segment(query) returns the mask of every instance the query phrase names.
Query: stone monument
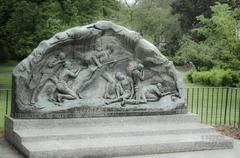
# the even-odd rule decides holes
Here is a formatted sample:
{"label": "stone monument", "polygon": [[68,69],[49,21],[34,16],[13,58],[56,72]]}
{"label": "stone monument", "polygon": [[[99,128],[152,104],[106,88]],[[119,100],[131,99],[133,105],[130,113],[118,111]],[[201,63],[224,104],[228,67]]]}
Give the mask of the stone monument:
{"label": "stone monument", "polygon": [[186,113],[186,106],[184,100],[183,86],[180,78],[172,62],[162,55],[156,47],[143,38],[137,33],[107,21],[101,21],[94,24],[81,27],[77,27],[58,33],[48,40],[42,41],[36,49],[34,49],[30,56],[17,65],[13,72],[13,97],[12,116],[16,118],[41,117],[80,117],[84,115],[98,115],[106,116],[119,115],[134,115],[138,113],[152,114],[156,113],[167,114]]}
{"label": "stone monument", "polygon": [[[216,136],[211,127],[202,125],[196,123],[196,116],[192,114],[187,114],[187,107],[184,100],[183,84],[179,75],[172,62],[162,55],[155,46],[143,38],[137,33],[108,21],[100,21],[96,23],[80,27],[76,27],[56,34],[48,40],[42,41],[27,58],[17,65],[13,72],[13,96],[11,117],[6,117],[6,138],[23,153],[28,157],[104,157],[125,156],[171,152],[226,148],[232,148],[232,141],[223,139],[211,142],[202,139],[202,133],[212,132]],[[170,140],[176,139],[176,144],[166,138],[165,134],[176,133],[190,133],[181,136],[187,138],[180,141],[178,137],[171,135]],[[198,139],[198,146],[194,145]],[[192,136],[193,132],[199,134]],[[167,121],[170,125],[164,125]],[[188,123],[182,125],[178,123]],[[217,145],[211,144],[217,142]]]}

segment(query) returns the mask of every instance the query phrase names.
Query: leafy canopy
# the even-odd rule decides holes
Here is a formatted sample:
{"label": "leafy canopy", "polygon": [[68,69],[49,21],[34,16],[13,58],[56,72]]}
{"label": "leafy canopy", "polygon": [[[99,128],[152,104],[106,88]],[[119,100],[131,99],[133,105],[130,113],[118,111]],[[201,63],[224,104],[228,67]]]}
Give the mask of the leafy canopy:
{"label": "leafy canopy", "polygon": [[120,2],[117,0],[49,0],[0,0],[0,60],[3,60],[9,58],[10,53],[13,58],[17,58],[21,59],[28,55],[32,50],[39,42],[52,36],[56,33],[64,30],[68,28],[94,22],[98,20],[109,19],[117,19],[117,13],[120,8]]}
{"label": "leafy canopy", "polygon": [[[239,21],[235,18],[239,16],[239,10],[237,9],[232,10],[228,4],[215,3],[217,4],[211,7],[212,15],[210,18],[205,17],[202,15],[197,17],[201,25],[200,27],[192,29],[192,33],[198,36],[203,36],[202,40],[195,42],[192,38],[188,37],[183,40],[180,48],[177,55],[179,55],[187,60],[191,61],[198,67],[207,67],[208,70],[213,67],[217,67],[227,69],[227,68],[234,69],[240,69],[239,64],[240,66],[240,53],[239,55],[240,47],[240,40],[237,35],[239,31]],[[208,60],[213,61],[209,64]],[[204,63],[204,61],[208,63]]]}

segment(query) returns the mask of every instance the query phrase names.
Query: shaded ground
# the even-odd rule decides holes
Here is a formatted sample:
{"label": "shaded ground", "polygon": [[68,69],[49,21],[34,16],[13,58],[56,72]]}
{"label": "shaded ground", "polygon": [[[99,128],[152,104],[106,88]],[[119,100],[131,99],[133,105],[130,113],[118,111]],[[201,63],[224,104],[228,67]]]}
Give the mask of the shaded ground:
{"label": "shaded ground", "polygon": [[226,127],[217,127],[216,129],[224,135],[237,139],[239,139],[240,141],[240,128]]}
{"label": "shaded ground", "polygon": [[6,142],[4,138],[0,138],[0,158],[24,158],[24,156],[14,149],[13,146],[12,146]]}

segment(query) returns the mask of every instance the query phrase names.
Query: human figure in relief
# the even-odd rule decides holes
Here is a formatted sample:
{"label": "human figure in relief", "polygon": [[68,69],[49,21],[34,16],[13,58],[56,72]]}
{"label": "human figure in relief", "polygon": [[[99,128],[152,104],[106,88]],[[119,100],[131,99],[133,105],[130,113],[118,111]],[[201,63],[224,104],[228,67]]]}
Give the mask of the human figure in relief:
{"label": "human figure in relief", "polygon": [[31,100],[31,104],[35,104],[38,100],[38,96],[40,92],[47,82],[47,81],[51,80],[51,79],[59,69],[64,61],[66,57],[66,54],[64,52],[60,52],[58,56],[51,57],[47,62],[47,67],[42,69],[44,70],[43,71],[39,73],[41,73],[41,77],[39,83],[37,83],[37,85],[33,90],[33,92]]}
{"label": "human figure in relief", "polygon": [[103,78],[107,81],[107,84],[104,95],[103,97],[106,98],[108,97],[108,94],[107,94],[109,86],[113,84],[114,81],[110,74],[107,71],[108,66],[109,65],[105,64],[112,60],[110,56],[111,55],[111,51],[109,50],[102,50],[99,48],[96,49],[98,50],[94,50],[89,52],[83,52],[85,53],[79,52],[81,60],[83,60],[83,62],[87,64],[88,68],[89,72],[90,70],[88,77],[84,79],[83,83],[77,91],[79,98],[85,98],[83,97],[82,97],[81,92],[93,82],[95,78],[99,76]]}
{"label": "human figure in relief", "polygon": [[78,70],[75,72],[73,72],[73,67],[71,62],[70,61],[66,61],[65,60],[63,69],[60,71],[58,79],[56,82],[57,98],[57,102],[63,102],[65,98],[66,99],[70,100],[77,99],[77,94],[69,87],[67,83],[70,77],[71,78],[76,78],[81,70],[79,66]]}
{"label": "human figure in relief", "polygon": [[137,64],[135,68],[132,71],[132,78],[133,82],[134,90],[135,99],[124,99],[121,104],[123,107],[126,104],[143,104],[147,103],[147,102],[143,89],[142,81],[144,80],[144,65],[140,64]]}
{"label": "human figure in relief", "polygon": [[129,78],[120,72],[117,72],[115,75],[116,82],[115,86],[116,96],[117,94],[116,99],[114,99],[110,101],[106,102],[106,104],[109,104],[125,100],[126,99],[131,99],[133,96],[133,84],[131,80],[129,80]]}
{"label": "human figure in relief", "polygon": [[148,102],[149,101],[153,101],[151,102],[157,101],[162,97],[166,95],[171,94],[171,92],[163,92],[163,87],[161,83],[156,83],[158,84],[154,84],[148,85],[143,87],[143,91]]}

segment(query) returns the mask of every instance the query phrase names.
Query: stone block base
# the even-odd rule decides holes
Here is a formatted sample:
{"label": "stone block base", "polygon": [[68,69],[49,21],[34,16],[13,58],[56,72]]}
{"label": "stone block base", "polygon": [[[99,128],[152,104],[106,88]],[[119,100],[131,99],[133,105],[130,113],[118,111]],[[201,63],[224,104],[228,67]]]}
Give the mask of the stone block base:
{"label": "stone block base", "polygon": [[32,158],[96,158],[114,157],[156,154],[193,151],[208,150],[233,148],[233,141],[217,133],[212,126],[204,125],[198,123],[197,115],[191,114],[179,114],[177,115],[141,116],[125,117],[112,117],[90,118],[55,119],[15,119],[10,117],[6,117],[6,139],[27,157]]}

